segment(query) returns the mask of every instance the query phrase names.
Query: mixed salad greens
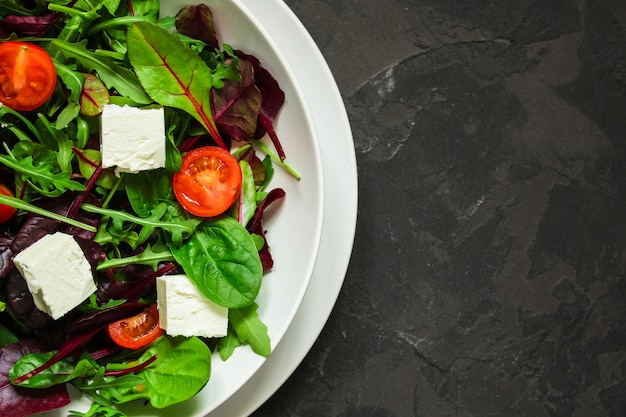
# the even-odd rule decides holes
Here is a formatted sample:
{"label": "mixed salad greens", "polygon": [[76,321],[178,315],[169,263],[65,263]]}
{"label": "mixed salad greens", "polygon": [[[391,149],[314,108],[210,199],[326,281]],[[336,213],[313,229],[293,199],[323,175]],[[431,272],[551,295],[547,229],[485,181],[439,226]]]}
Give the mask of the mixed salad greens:
{"label": "mixed salad greens", "polygon": [[[66,386],[71,384],[94,402],[89,411],[72,413],[79,416],[125,416],[115,405],[141,399],[160,409],[193,397],[210,378],[212,353],[217,351],[224,361],[241,345],[248,345],[259,355],[269,356],[271,348],[267,328],[258,315],[255,301],[265,273],[274,266],[262,221],[267,207],[285,196],[284,189],[269,189],[275,165],[299,177],[285,162],[285,153],[272,125],[286,99],[277,82],[257,58],[218,40],[210,7],[204,4],[184,7],[176,16],[160,17],[159,0],[9,0],[0,2],[0,218],[0,416],[21,417],[66,406],[71,401]],[[77,307],[56,321],[39,309],[12,259],[44,236],[57,232],[70,233],[80,246],[93,271],[97,290]],[[164,109],[166,154],[165,167],[125,174],[103,167],[100,146],[100,118],[104,107],[111,105]],[[228,333],[224,338],[170,337],[158,325],[155,282],[159,276],[185,273],[205,297],[228,309]],[[195,188],[198,162],[217,161],[217,165],[203,168],[229,186],[202,196]],[[260,138],[270,137],[271,148]]]}

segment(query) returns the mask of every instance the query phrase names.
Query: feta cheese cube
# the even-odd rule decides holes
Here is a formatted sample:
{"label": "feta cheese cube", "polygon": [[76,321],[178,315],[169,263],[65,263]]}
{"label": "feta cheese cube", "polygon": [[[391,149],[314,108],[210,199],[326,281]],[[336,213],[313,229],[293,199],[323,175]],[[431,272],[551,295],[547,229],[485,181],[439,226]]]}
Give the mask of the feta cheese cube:
{"label": "feta cheese cube", "polygon": [[101,118],[101,141],[102,163],[103,168],[116,167],[115,172],[118,173],[122,172],[135,173],[145,170],[150,170],[164,167],[166,156],[166,144],[164,114],[163,108],[141,109],[126,105],[120,106],[108,104],[104,106]]}
{"label": "feta cheese cube", "polygon": [[228,308],[217,305],[202,294],[185,274],[179,275],[169,275],[158,277],[156,284],[160,326],[171,336],[178,336],[221,337],[226,336],[228,324]]}
{"label": "feta cheese cube", "polygon": [[15,256],[14,263],[18,270],[24,278],[31,293],[36,307],[51,316],[55,320],[65,315],[91,295],[96,289],[91,267],[79,245],[71,235],[58,232],[45,236]]}

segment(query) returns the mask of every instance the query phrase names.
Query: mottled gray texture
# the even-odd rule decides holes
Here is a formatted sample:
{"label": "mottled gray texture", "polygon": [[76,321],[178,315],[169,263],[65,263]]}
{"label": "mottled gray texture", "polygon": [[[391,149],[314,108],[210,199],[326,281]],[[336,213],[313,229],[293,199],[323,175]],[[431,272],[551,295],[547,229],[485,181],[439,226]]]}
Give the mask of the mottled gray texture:
{"label": "mottled gray texture", "polygon": [[353,255],[343,290],[328,324],[306,359],[281,389],[253,417],[436,417],[440,416],[541,417],[622,417],[626,415],[626,158],[626,3],[622,0],[523,0],[502,2],[470,0],[286,0],[319,45],[335,75],[352,123],[359,169],[359,217]]}

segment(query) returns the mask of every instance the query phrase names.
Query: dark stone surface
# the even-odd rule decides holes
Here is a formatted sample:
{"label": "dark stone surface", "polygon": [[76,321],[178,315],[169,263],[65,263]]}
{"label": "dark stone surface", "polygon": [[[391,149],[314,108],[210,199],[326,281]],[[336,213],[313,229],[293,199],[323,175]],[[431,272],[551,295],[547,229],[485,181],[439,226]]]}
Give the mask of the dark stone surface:
{"label": "dark stone surface", "polygon": [[346,104],[352,126],[359,169],[359,217],[353,255],[344,286],[330,320],[309,355],[285,384],[253,417],[429,417],[440,416],[565,417],[626,416],[626,158],[626,2],[622,0],[523,0],[502,2],[469,0],[286,0],[319,45],[333,71]]}

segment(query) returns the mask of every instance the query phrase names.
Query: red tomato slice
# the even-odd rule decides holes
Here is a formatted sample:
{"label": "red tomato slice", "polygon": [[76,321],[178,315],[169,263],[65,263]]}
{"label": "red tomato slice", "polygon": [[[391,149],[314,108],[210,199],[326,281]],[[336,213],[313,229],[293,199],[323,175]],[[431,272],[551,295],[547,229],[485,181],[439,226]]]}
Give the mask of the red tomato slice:
{"label": "red tomato slice", "polygon": [[[0,224],[7,222],[15,213],[16,209],[8,205],[0,204]],[[1,183],[0,184],[0,194],[6,195],[12,197],[14,196],[12,192],[8,187]]]}
{"label": "red tomato slice", "polygon": [[239,195],[242,181],[242,174],[238,161],[225,149],[214,146],[208,146],[195,149],[189,152],[183,157],[181,169],[173,177],[173,190],[180,204],[189,212],[199,217],[213,217],[223,213],[233,204]]}
{"label": "red tomato slice", "polygon": [[55,88],[57,79],[54,64],[48,53],[42,48],[33,44],[17,41],[0,42],[0,102],[14,110],[25,111],[34,110],[46,102],[52,94]]}
{"label": "red tomato slice", "polygon": [[148,345],[156,340],[163,332],[159,325],[159,317],[156,304],[134,316],[111,323],[107,327],[107,332],[113,341],[119,346],[135,350]]}

